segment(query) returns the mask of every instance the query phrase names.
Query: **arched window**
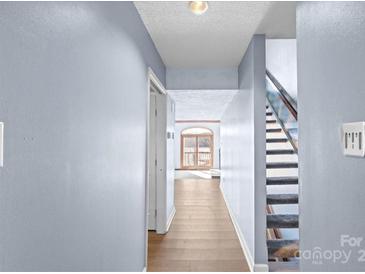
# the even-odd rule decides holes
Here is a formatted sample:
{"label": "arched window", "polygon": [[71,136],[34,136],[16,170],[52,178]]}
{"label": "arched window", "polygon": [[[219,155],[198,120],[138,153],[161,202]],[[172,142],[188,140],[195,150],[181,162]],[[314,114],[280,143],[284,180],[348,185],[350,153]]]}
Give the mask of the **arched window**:
{"label": "arched window", "polygon": [[210,129],[198,127],[184,129],[181,134],[181,169],[208,169],[212,168],[213,164],[213,153],[214,149],[213,138],[213,133]]}

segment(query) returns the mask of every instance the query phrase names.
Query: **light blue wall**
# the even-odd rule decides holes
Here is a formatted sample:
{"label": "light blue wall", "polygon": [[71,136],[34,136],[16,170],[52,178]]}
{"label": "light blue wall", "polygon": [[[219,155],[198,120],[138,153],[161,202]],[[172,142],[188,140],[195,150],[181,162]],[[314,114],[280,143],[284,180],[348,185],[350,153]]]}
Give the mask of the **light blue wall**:
{"label": "light blue wall", "polygon": [[4,167],[0,169],[0,271],[140,271],[144,268],[145,252],[145,194],[147,66],[151,66],[162,82],[165,82],[165,68],[132,2],[9,2],[0,4],[0,121],[5,122],[5,148]]}
{"label": "light blue wall", "polygon": [[300,249],[309,253],[319,246],[322,259],[326,250],[338,250],[352,253],[347,263],[335,262],[330,259],[323,259],[321,264],[311,258],[303,257],[300,264],[303,271],[365,271],[365,262],[360,260],[359,250],[365,250],[365,239],[360,246],[349,248],[347,244],[341,246],[341,235],[365,238],[364,210],[365,206],[365,158],[346,157],[342,154],[340,129],[343,122],[365,121],[365,111],[364,67],[365,61],[365,2],[303,2],[298,5],[297,12],[298,89],[299,124],[300,132],[299,138],[300,222]]}
{"label": "light blue wall", "polygon": [[248,258],[253,265],[267,264],[266,233],[266,190],[265,165],[266,161],[265,104],[266,97],[265,82],[265,35],[255,35],[252,40],[239,67],[239,91],[227,108],[221,121],[221,149],[222,173],[221,184],[223,192],[239,227],[241,236],[245,241],[249,252],[252,258]]}
{"label": "light blue wall", "polygon": [[185,69],[167,68],[166,73],[166,81],[167,89],[174,90],[179,90],[210,89],[237,89],[238,77],[237,68],[230,68],[208,69]]}
{"label": "light blue wall", "polygon": [[291,97],[295,100],[297,100],[297,60],[296,43],[296,39],[266,39],[266,67],[274,76],[285,89]]}

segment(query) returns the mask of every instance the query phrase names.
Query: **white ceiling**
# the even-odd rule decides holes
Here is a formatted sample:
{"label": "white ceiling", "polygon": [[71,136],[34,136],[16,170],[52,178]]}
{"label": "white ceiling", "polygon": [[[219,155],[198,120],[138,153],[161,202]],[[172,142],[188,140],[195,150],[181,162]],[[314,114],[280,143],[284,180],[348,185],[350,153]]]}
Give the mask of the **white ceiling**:
{"label": "white ceiling", "polygon": [[204,14],[199,16],[192,14],[188,8],[188,1],[173,2],[169,1],[155,2],[146,2],[142,1],[134,3],[166,66],[176,68],[213,68],[234,67],[238,66],[251,39],[253,34],[265,34],[270,38],[295,38],[295,2],[247,2],[243,1],[227,2],[217,2],[209,1],[209,10]]}
{"label": "white ceiling", "polygon": [[237,92],[236,90],[176,90],[174,91],[169,91],[170,96],[172,97],[175,102],[176,110],[175,116],[175,120],[220,120],[227,106],[231,101]]}

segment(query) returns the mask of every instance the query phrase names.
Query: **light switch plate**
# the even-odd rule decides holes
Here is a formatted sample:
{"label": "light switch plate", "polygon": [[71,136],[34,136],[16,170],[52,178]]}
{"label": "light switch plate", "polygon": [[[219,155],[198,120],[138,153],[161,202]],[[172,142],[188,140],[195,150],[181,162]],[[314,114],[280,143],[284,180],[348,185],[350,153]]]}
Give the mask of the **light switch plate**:
{"label": "light switch plate", "polygon": [[351,123],[346,123],[342,125],[342,143],[344,154],[344,155],[360,157],[364,157],[365,155],[364,141],[365,129],[365,122],[355,122]]}
{"label": "light switch plate", "polygon": [[4,147],[4,123],[2,122],[0,122],[0,167],[3,167],[3,163]]}

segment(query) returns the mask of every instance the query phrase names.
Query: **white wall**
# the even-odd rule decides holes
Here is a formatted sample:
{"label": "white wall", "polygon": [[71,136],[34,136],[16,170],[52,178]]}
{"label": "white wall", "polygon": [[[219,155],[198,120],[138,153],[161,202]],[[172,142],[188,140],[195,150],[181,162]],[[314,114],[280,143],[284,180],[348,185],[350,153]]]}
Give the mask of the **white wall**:
{"label": "white wall", "polygon": [[274,76],[291,96],[293,99],[297,100],[297,60],[296,39],[266,39],[266,67]]}
{"label": "white wall", "polygon": [[213,131],[214,135],[214,153],[213,168],[219,168],[219,160],[220,138],[220,123],[176,123],[175,126],[175,168],[177,169],[181,168],[180,158],[181,156],[181,131],[188,128],[195,127],[200,127],[207,128]]}
{"label": "white wall", "polygon": [[234,220],[238,228],[238,234],[244,243],[248,261],[251,267],[262,270],[266,268],[267,260],[266,235],[266,156],[265,107],[266,98],[265,79],[265,36],[256,34],[251,41],[239,68],[239,91],[228,107],[221,121],[221,150],[222,160],[221,187]]}
{"label": "white wall", "polygon": [[147,69],[150,65],[163,83],[165,68],[132,2],[0,2],[0,35],[2,40],[0,54],[0,120],[5,124],[5,144],[4,167],[0,169],[0,271],[141,271],[145,265],[146,223],[145,185],[146,179],[147,89]]}

